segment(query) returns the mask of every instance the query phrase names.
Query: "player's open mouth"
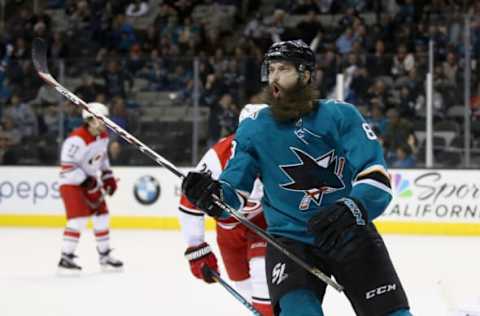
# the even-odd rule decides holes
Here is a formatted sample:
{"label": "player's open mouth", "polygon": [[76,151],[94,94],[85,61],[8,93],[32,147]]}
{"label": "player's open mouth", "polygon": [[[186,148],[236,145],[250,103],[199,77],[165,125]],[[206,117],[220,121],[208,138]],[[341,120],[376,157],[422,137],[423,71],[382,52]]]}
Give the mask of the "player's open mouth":
{"label": "player's open mouth", "polygon": [[280,95],[281,90],[280,89],[277,85],[273,84],[272,87],[272,93],[275,98],[279,97]]}

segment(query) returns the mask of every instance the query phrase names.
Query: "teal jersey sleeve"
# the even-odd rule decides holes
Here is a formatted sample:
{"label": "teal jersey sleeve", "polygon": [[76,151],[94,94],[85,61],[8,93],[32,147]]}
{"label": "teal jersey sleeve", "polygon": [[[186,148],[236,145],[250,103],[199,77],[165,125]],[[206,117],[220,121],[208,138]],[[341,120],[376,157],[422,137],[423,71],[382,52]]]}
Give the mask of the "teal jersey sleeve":
{"label": "teal jersey sleeve", "polygon": [[361,202],[368,212],[369,220],[373,220],[385,211],[392,197],[389,174],[388,174],[382,148],[374,132],[359,112],[353,105],[345,103],[337,103],[338,117],[337,125],[338,129],[339,143],[343,150],[346,158],[353,170],[351,197]]}
{"label": "teal jersey sleeve", "polygon": [[232,143],[232,155],[219,179],[222,185],[223,197],[226,203],[237,210],[243,208],[244,202],[248,197],[253,188],[255,180],[258,176],[258,160],[255,153],[251,139],[255,132],[256,127],[251,123],[252,119],[248,118],[241,124],[236,133],[235,138]]}

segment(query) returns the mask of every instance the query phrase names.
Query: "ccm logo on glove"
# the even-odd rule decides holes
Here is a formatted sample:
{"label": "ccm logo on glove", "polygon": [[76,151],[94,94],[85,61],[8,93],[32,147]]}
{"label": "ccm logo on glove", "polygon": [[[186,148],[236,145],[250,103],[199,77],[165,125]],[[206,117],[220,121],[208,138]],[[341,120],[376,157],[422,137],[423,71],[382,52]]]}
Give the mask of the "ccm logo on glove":
{"label": "ccm logo on glove", "polygon": [[379,295],[381,295],[391,291],[395,291],[397,288],[396,284],[386,284],[388,285],[384,285],[370,291],[366,292],[366,298],[367,300]]}

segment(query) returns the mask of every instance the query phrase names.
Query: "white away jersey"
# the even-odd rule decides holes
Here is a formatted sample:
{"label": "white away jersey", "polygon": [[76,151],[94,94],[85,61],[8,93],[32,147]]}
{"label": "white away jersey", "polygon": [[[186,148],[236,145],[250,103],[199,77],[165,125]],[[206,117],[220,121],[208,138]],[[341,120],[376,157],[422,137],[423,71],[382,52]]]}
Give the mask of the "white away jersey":
{"label": "white away jersey", "polygon": [[[189,202],[185,196],[182,195],[179,206],[180,212],[181,230],[189,246],[198,245],[204,241],[204,213]],[[202,158],[196,168],[197,171],[210,171],[213,179],[218,179],[231,156],[232,144],[235,135],[231,135],[222,139],[210,148]],[[244,214],[247,218],[251,218],[262,212],[260,201],[263,195],[263,184],[257,179],[253,189],[243,210]],[[231,217],[224,220],[217,221],[218,225],[225,229],[233,229],[240,223],[235,219]]]}
{"label": "white away jersey", "polygon": [[60,185],[78,185],[84,181],[89,176],[93,176],[97,177],[100,171],[110,169],[107,150],[109,140],[107,132],[102,132],[99,136],[94,136],[83,126],[76,129],[67,137],[62,145],[61,154],[61,162]]}

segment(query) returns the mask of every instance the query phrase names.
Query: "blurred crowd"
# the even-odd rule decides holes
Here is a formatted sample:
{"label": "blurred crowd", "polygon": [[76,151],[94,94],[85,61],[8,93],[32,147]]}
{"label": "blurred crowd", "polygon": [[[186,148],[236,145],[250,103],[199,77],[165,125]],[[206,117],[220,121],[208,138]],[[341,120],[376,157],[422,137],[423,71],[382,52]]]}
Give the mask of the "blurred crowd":
{"label": "blurred crowd", "polygon": [[[415,131],[424,131],[426,95],[425,77],[429,67],[428,51],[430,39],[434,44],[434,82],[433,101],[435,122],[456,134],[443,147],[460,145],[463,117],[457,106],[464,103],[465,50],[463,37],[466,13],[471,15],[472,54],[471,103],[474,122],[480,103],[480,84],[477,64],[480,54],[480,2],[439,0],[427,1],[401,0],[298,0],[282,1],[214,0],[50,0],[34,12],[28,1],[16,1],[6,4],[6,19],[0,45],[0,164],[55,164],[58,158],[58,144],[65,135],[82,123],[79,108],[60,98],[57,93],[44,86],[34,71],[30,56],[31,41],[37,36],[48,42],[52,73],[76,79],[77,85],[68,87],[88,102],[97,101],[109,105],[112,120],[125,129],[141,131],[144,105],[141,92],[168,92],[173,106],[190,105],[194,102],[194,58],[198,59],[199,105],[209,109],[205,146],[236,129],[239,110],[244,103],[259,101],[257,95],[260,89],[260,67],[265,50],[275,41],[301,38],[314,47],[318,59],[313,81],[323,97],[335,97],[336,74],[344,73],[344,96],[346,101],[355,104],[367,118],[382,142],[388,164],[392,167],[407,168],[422,165],[425,144]],[[110,154],[118,156],[123,143],[114,137]],[[435,153],[441,156],[444,152],[440,146]],[[130,163],[126,159],[118,159],[118,163]]]}

